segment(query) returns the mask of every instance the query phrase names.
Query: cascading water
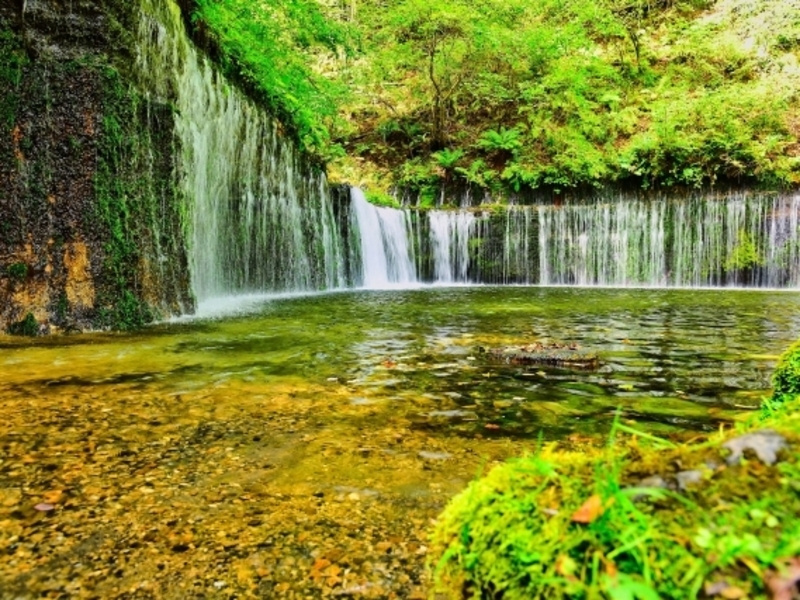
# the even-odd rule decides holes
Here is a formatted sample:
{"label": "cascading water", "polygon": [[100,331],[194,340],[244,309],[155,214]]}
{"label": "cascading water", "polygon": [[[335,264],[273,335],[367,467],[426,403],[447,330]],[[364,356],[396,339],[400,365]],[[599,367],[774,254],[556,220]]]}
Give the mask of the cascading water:
{"label": "cascading water", "polygon": [[800,233],[797,228],[800,211],[800,194],[789,196],[734,195],[723,198],[646,201],[624,200],[602,203],[538,207],[540,283],[619,286],[632,285],[690,287],[713,286],[800,287]]}
{"label": "cascading water", "polygon": [[739,193],[720,197],[668,198],[647,201],[623,197],[557,205],[511,206],[501,211],[432,211],[423,215],[415,235],[424,239],[426,227],[430,238],[428,268],[420,270],[422,281],[599,286],[800,288],[800,195],[764,195]]}
{"label": "cascading water", "polygon": [[354,285],[369,288],[409,286],[420,282],[630,286],[703,286],[800,287],[800,195],[735,194],[723,197],[651,200],[599,198],[590,202],[508,207],[502,210],[463,207],[456,211],[379,208],[368,203],[359,189],[351,189],[350,203],[335,206],[324,175],[307,168],[292,146],[280,137],[274,122],[220,76],[194,48],[185,33],[181,12],[174,0],[142,0],[137,68],[143,89],[176,107],[175,126],[183,152],[175,170],[187,200],[187,234],[193,291],[199,301],[240,293],[333,289]]}
{"label": "cascading water", "polygon": [[429,215],[430,239],[433,253],[434,281],[438,283],[466,283],[470,280],[468,274],[469,260],[469,244],[471,227],[475,221],[474,213],[463,211],[431,211]]}
{"label": "cascading water", "polygon": [[417,276],[412,245],[410,243],[411,222],[409,211],[374,206],[368,202],[360,188],[351,188],[351,227],[359,239],[361,266],[360,272],[356,277],[356,284],[368,288],[380,288],[413,284],[417,282]]}
{"label": "cascading water", "polygon": [[185,32],[180,10],[173,0],[143,0],[139,34],[138,71],[147,84],[142,87],[176,103],[176,127],[183,151],[177,173],[187,197],[191,246],[189,251],[193,290],[199,302],[214,297],[243,293],[327,289],[345,286],[344,249],[324,175],[305,167],[291,144],[281,138],[274,122],[236,89],[229,85],[193,47]]}

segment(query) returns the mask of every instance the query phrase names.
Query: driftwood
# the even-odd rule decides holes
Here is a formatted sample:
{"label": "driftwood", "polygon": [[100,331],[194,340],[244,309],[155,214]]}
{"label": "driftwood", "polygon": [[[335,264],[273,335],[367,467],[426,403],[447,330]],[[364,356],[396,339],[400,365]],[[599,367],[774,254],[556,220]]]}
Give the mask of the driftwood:
{"label": "driftwood", "polygon": [[543,343],[535,341],[535,343],[517,346],[508,346],[496,348],[479,348],[480,352],[484,353],[489,360],[514,365],[534,365],[586,369],[594,369],[599,367],[600,362],[597,354],[580,350],[576,344]]}

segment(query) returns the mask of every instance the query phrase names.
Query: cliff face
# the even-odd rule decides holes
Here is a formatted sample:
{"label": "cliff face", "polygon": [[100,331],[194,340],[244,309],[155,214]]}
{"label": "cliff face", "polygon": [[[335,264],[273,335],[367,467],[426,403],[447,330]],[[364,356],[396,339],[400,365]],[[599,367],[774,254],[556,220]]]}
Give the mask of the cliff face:
{"label": "cliff face", "polygon": [[31,334],[47,330],[98,327],[130,328],[157,317],[185,311],[192,308],[182,223],[184,201],[176,181],[175,156],[179,150],[174,133],[173,107],[166,101],[152,101],[145,90],[136,88],[131,67],[136,57],[135,34],[138,16],[136,3],[121,1],[0,0],[0,289],[0,331]]}

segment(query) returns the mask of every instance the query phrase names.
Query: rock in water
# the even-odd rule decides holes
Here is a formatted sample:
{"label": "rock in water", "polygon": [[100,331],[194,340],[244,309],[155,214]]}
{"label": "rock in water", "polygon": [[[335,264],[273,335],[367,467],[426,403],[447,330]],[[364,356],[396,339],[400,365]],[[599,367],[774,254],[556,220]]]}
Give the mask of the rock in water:
{"label": "rock in water", "polygon": [[580,350],[576,344],[548,343],[536,342],[529,344],[486,349],[482,349],[489,360],[514,365],[534,365],[584,369],[594,369],[599,367],[600,362],[597,354]]}

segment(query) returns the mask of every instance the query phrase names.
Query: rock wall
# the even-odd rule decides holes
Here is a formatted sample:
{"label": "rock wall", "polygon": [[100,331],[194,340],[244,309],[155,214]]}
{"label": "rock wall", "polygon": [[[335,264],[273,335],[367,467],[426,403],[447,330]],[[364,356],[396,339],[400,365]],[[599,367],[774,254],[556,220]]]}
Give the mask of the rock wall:
{"label": "rock wall", "polygon": [[61,329],[132,328],[158,317],[192,310],[181,216],[185,205],[176,181],[174,157],[179,150],[174,133],[173,107],[166,101],[151,101],[145,91],[136,89],[130,69],[136,51],[134,36],[138,15],[135,1],[0,0],[0,331],[31,334]]}

